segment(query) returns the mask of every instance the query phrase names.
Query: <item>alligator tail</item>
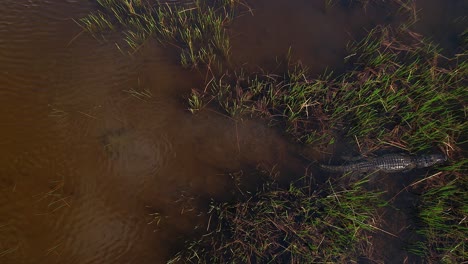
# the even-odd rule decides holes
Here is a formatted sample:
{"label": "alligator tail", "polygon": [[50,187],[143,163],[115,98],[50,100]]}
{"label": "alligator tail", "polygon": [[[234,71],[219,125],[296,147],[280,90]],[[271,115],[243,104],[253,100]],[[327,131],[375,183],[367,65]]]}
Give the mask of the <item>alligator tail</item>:
{"label": "alligator tail", "polygon": [[344,165],[340,166],[337,166],[320,164],[320,168],[326,171],[333,172],[345,172],[350,170],[349,166]]}

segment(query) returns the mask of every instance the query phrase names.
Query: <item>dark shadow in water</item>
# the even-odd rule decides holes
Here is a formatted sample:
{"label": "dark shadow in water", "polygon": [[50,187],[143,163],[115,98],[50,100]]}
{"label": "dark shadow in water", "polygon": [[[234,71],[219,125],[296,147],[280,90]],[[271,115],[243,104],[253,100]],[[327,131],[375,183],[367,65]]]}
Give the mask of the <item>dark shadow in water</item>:
{"label": "dark shadow in water", "polygon": [[[179,248],[187,237],[203,233],[208,217],[202,213],[211,199],[228,201],[235,198],[240,188],[255,190],[263,180],[249,177],[259,163],[262,169],[279,171],[279,181],[285,183],[302,175],[309,162],[298,154],[303,152],[311,161],[322,157],[320,151],[312,149],[300,150],[277,130],[257,120],[236,121],[206,109],[197,115],[189,114],[184,98],[191,89],[204,84],[198,73],[180,69],[176,53],[160,46],[155,42],[149,43],[135,56],[123,56],[113,43],[119,38],[118,34],[106,35],[107,41],[97,40],[82,32],[71,19],[82,17],[94,7],[88,2],[60,1],[28,1],[4,0],[0,5],[0,104],[2,128],[0,132],[0,263],[162,263]],[[327,67],[339,70],[343,68],[342,60],[346,43],[365,34],[366,30],[379,23],[395,22],[395,18],[382,9],[364,11],[354,7],[350,9],[340,6],[329,10],[317,1],[264,1],[251,3],[256,16],[241,16],[232,26],[234,63],[252,69],[259,65],[267,70],[276,67],[275,57],[283,58],[291,45],[294,59],[299,59],[311,67],[313,73],[318,74]],[[425,21],[418,25],[424,30]],[[399,182],[389,177],[388,182]]]}

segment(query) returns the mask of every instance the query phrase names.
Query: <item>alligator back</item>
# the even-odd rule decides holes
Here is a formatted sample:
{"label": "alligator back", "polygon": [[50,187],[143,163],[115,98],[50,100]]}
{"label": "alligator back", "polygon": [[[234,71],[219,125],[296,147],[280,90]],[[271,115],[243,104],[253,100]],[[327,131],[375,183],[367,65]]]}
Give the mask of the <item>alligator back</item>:
{"label": "alligator back", "polygon": [[380,157],[373,158],[362,161],[339,166],[325,165],[321,165],[322,169],[332,172],[363,172],[380,171],[389,173],[407,171],[417,167],[417,165],[414,158],[410,156],[402,154],[388,154]]}

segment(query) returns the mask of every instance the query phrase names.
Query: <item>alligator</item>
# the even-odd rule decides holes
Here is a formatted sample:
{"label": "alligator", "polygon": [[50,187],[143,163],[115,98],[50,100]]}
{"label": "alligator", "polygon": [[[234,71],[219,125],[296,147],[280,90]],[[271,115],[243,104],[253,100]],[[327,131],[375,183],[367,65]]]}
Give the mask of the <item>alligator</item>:
{"label": "alligator", "polygon": [[367,159],[344,165],[335,166],[331,165],[320,165],[321,168],[330,172],[356,172],[360,173],[378,171],[387,173],[402,172],[406,172],[418,168],[425,168],[444,163],[448,158],[442,154],[431,154],[415,156],[412,156],[400,153],[401,154],[387,154],[379,157]]}

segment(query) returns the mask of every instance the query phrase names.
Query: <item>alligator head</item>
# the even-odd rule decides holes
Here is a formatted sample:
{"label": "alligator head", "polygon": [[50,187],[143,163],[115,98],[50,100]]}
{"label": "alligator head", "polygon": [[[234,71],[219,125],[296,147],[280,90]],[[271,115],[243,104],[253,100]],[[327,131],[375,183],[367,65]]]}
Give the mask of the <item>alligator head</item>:
{"label": "alligator head", "polygon": [[439,164],[441,164],[447,161],[447,157],[443,154],[428,154],[426,155],[422,155],[417,157],[416,160],[416,164],[417,168],[424,168],[432,166]]}

